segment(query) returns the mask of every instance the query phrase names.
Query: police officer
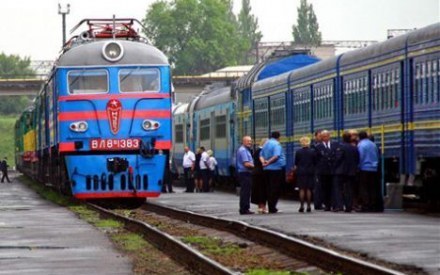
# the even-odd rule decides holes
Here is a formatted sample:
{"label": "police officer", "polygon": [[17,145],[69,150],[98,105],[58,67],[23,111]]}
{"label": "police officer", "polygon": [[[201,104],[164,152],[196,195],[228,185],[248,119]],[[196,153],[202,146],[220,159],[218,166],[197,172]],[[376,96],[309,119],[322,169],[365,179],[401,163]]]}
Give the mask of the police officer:
{"label": "police officer", "polygon": [[285,178],[284,171],[286,163],[285,155],[282,147],[279,141],[280,139],[280,133],[276,131],[271,133],[271,137],[264,145],[261,151],[260,156],[260,160],[263,166],[263,170],[266,175],[266,179],[268,180],[268,190],[267,194],[269,213],[275,214],[280,211],[276,208],[280,193],[280,189],[283,182]]}
{"label": "police officer", "polygon": [[254,212],[250,211],[250,200],[252,180],[252,175],[251,173],[254,167],[254,164],[250,148],[251,150],[252,140],[250,136],[244,136],[242,140],[242,144],[237,151],[236,156],[236,164],[238,172],[238,176],[240,187],[240,193],[239,212],[241,215],[254,214]]}

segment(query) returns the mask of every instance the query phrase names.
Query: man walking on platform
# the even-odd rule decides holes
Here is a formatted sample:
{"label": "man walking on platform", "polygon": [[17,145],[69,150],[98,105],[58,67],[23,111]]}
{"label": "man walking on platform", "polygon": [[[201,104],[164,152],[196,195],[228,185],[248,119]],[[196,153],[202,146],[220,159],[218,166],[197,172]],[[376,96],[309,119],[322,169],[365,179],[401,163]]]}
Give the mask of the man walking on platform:
{"label": "man walking on platform", "polygon": [[184,179],[185,187],[186,185],[186,190],[185,192],[193,193],[194,191],[194,180],[192,176],[192,172],[194,171],[195,161],[195,154],[190,150],[188,146],[185,146],[184,149],[185,152],[183,158]]}
{"label": "man walking on platform", "polygon": [[260,159],[263,165],[263,169],[266,174],[266,178],[268,179],[268,203],[269,213],[276,213],[280,211],[276,208],[280,193],[281,184],[285,181],[285,177],[284,172],[286,162],[285,161],[285,155],[283,151],[282,147],[279,141],[280,137],[280,132],[273,132],[270,139],[265,143],[261,151],[260,155]]}
{"label": "man walking on platform", "polygon": [[242,215],[250,214],[254,214],[254,212],[250,211],[250,197],[252,181],[251,179],[252,173],[252,169],[254,168],[254,164],[252,156],[250,149],[251,148],[252,140],[250,136],[244,136],[242,140],[242,144],[237,151],[236,158],[236,165],[238,173],[238,177],[240,186],[240,192],[239,213]]}
{"label": "man walking on platform", "polygon": [[1,183],[3,183],[5,178],[6,178],[7,182],[10,183],[11,183],[11,182],[8,176],[8,170],[7,157],[4,157],[4,160],[1,162],[0,166],[1,172],[2,170],[3,175],[1,179]]}

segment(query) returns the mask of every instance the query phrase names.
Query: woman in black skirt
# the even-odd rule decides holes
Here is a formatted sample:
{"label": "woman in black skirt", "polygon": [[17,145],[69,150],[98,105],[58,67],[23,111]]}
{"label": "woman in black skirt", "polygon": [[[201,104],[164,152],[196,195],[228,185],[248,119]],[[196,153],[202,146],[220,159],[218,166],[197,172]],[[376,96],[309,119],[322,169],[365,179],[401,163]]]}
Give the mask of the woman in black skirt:
{"label": "woman in black skirt", "polygon": [[251,198],[251,203],[258,205],[258,213],[261,214],[267,213],[266,207],[267,197],[267,193],[266,180],[264,175],[263,170],[262,164],[260,160],[260,153],[263,146],[268,139],[264,137],[260,142],[259,146],[253,155],[254,164],[254,168],[252,172]]}
{"label": "woman in black skirt", "polygon": [[300,143],[302,148],[297,151],[295,155],[295,165],[297,180],[296,178],[297,185],[300,191],[300,205],[299,212],[304,212],[304,202],[307,197],[307,207],[306,211],[311,213],[311,205],[312,191],[314,184],[314,179],[315,159],[316,159],[314,150],[310,148],[310,138],[305,136],[300,139]]}

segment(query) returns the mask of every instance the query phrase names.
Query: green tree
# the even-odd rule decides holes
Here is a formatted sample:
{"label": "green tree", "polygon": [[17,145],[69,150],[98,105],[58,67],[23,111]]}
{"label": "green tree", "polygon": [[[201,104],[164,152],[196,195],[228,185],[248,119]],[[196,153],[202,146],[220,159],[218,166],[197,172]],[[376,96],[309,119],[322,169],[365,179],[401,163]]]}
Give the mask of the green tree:
{"label": "green tree", "polygon": [[230,65],[236,65],[245,51],[245,44],[239,34],[237,20],[232,11],[232,2],[228,0],[175,0],[169,1],[161,0],[150,6],[144,19],[145,33],[155,46],[162,50],[170,59],[176,74],[199,74],[209,72]]}
{"label": "green tree", "polygon": [[320,46],[322,39],[321,33],[319,30],[319,25],[317,21],[317,18],[314,12],[312,4],[308,5],[307,0],[301,0],[300,7],[297,9],[298,13],[297,25],[293,25],[293,29],[292,36],[293,34],[294,43],[299,44],[315,46]]}
{"label": "green tree", "polygon": [[258,24],[258,20],[255,16],[251,14],[250,0],[242,0],[242,7],[240,12],[238,16],[239,30],[240,35],[244,40],[245,45],[244,46],[248,54],[244,55],[241,64],[251,64],[256,61],[249,58],[250,52],[253,48],[255,48],[260,41],[262,37],[262,33],[257,29],[259,28]]}
{"label": "green tree", "polygon": [[[1,52],[0,57],[0,79],[8,79],[27,78],[32,77],[36,74],[34,72],[30,67],[30,58],[21,58],[16,55],[7,55]],[[18,114],[22,112],[26,107],[29,103],[29,98],[26,96],[2,96],[0,100],[0,114]]]}

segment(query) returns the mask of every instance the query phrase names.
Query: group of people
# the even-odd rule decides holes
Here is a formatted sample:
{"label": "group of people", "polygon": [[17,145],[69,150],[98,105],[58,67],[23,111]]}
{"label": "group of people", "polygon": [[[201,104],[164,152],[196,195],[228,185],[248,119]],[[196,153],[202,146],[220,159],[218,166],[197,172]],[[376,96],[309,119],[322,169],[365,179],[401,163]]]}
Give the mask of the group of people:
{"label": "group of people", "polygon": [[[315,132],[315,138],[313,142],[306,136],[299,139],[301,147],[295,153],[295,163],[293,170],[295,174],[296,184],[299,189],[300,207],[299,212],[311,212],[312,197],[315,210],[333,211],[337,212],[341,211],[350,212],[354,210],[365,212],[383,212],[383,204],[378,171],[379,163],[379,152],[377,147],[370,136],[364,131],[359,132],[352,130],[343,132],[341,142],[331,141],[329,131],[323,130]],[[280,211],[276,208],[280,193],[281,187],[285,180],[285,154],[279,140],[280,132],[273,132],[270,139],[262,139],[257,150],[252,154],[252,140],[250,136],[243,137],[242,144],[236,155],[238,177],[241,188],[240,193],[239,214],[255,214],[250,209],[250,203],[258,205],[258,213],[276,213]]]}
{"label": "group of people", "polygon": [[217,161],[214,156],[212,150],[207,150],[202,146],[197,149],[196,153],[193,153],[187,145],[184,148],[183,164],[184,174],[184,180],[186,188],[185,192],[192,193],[195,191],[198,192],[209,192],[214,190],[217,172]]}
{"label": "group of people", "polygon": [[284,173],[286,163],[285,154],[279,141],[280,137],[280,132],[273,132],[270,139],[263,139],[260,143],[258,148],[252,156],[251,150],[252,144],[252,140],[250,136],[243,137],[242,144],[237,151],[236,158],[236,165],[240,187],[239,213],[243,215],[255,213],[250,210],[250,203],[258,204],[258,213],[278,213],[277,205],[280,194],[280,190],[285,177]]}
{"label": "group of people", "polygon": [[11,182],[8,176],[8,167],[9,167],[7,163],[7,157],[3,157],[5,158],[1,161],[0,162],[0,170],[2,174],[1,181],[1,183],[4,183],[5,178],[6,179],[8,183],[12,183]]}

